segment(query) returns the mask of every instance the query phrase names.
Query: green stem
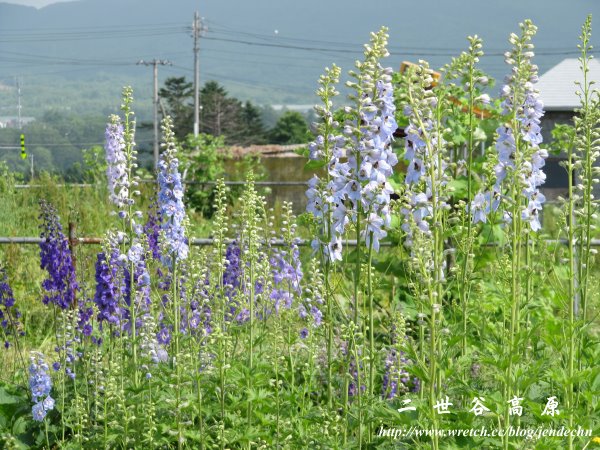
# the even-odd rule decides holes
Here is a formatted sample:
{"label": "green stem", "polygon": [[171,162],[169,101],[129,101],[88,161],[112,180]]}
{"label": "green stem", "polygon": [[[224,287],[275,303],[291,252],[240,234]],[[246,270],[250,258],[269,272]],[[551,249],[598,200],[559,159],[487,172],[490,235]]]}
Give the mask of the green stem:
{"label": "green stem", "polygon": [[[569,413],[569,428],[572,429],[574,422],[574,382],[573,382],[575,370],[574,371],[575,349],[575,309],[576,305],[575,270],[576,257],[575,254],[575,207],[573,195],[573,148],[571,144],[568,149],[567,171],[568,175],[568,221],[569,219],[568,230],[569,271],[568,276],[569,281],[568,288],[569,326],[568,330],[569,336],[568,371],[567,402],[567,406]],[[573,438],[569,435],[568,443],[569,450],[573,450]]]}
{"label": "green stem", "polygon": [[328,257],[325,262],[325,283],[326,295],[327,325],[327,398],[329,411],[331,411],[333,407],[333,375],[332,371],[333,371],[332,365],[333,333],[334,322],[332,314],[332,310],[331,289],[329,281],[330,261]]}
{"label": "green stem", "polygon": [[369,394],[372,399],[374,391],[375,354],[374,333],[374,315],[373,300],[372,277],[372,265],[373,243],[373,232],[370,232],[370,239],[368,253],[367,280],[368,285],[367,289],[368,293],[368,303],[369,325],[369,345],[370,343],[369,352]]}
{"label": "green stem", "polygon": [[46,420],[44,420],[45,430],[45,436],[47,448],[49,450],[51,449],[49,441],[48,423],[48,421]]}
{"label": "green stem", "polygon": [[181,378],[180,343],[180,306],[178,290],[178,262],[174,251],[171,256],[173,265],[172,280],[172,288],[174,315],[174,350],[173,361],[175,366],[176,384],[175,388],[176,392],[176,419],[178,434],[178,449],[182,449],[184,440],[183,435],[183,428],[181,420],[181,413],[180,409],[181,401]]}
{"label": "green stem", "polygon": [[[462,270],[462,279],[459,287],[461,294],[462,324],[461,354],[464,359],[467,355],[467,339],[468,317],[468,304],[469,288],[467,285],[467,272],[469,269],[470,256],[472,248],[472,221],[470,217],[467,217],[467,238]],[[467,149],[467,202],[471,202],[473,197],[472,188],[473,140],[474,111],[474,97],[475,93],[474,86],[474,60],[472,59],[469,65],[469,100],[468,111],[469,119]],[[466,381],[466,377],[467,369],[462,374],[463,381]]]}

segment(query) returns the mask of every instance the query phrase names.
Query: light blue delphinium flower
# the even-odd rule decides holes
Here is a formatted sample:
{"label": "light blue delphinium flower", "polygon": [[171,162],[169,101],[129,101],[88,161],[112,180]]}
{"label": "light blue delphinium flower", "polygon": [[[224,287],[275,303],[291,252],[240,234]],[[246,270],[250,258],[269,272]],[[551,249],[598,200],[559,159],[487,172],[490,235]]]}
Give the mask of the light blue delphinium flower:
{"label": "light blue delphinium flower", "polygon": [[45,417],[47,412],[53,409],[55,404],[54,400],[50,395],[52,387],[52,382],[49,373],[49,366],[45,363],[43,354],[36,352],[32,352],[29,369],[29,385],[32,395],[32,399],[35,404],[32,408],[32,414],[35,421],[42,421]]}
{"label": "light blue delphinium flower", "polygon": [[473,222],[476,223],[480,222],[485,223],[487,222],[487,216],[490,212],[490,203],[489,199],[491,194],[489,193],[480,193],[476,194],[471,204],[471,211],[473,215]]}
{"label": "light blue delphinium flower", "polygon": [[159,171],[158,175],[159,191],[158,199],[161,216],[161,225],[163,233],[161,258],[166,267],[172,267],[172,259],[183,260],[187,259],[189,251],[188,242],[185,236],[184,220],[186,216],[183,200],[183,190],[173,131],[172,130],[172,120],[168,117],[163,120],[164,151],[158,165]]}
{"label": "light blue delphinium flower", "polygon": [[[514,48],[506,54],[505,61],[512,67],[511,72],[505,79],[505,84],[501,90],[502,105],[503,109],[502,113],[508,121],[496,130],[498,135],[495,145],[498,155],[498,161],[494,168],[496,180],[491,192],[486,194],[492,210],[496,210],[502,197],[504,182],[510,174],[509,184],[516,183],[520,184],[521,192],[527,203],[521,211],[521,218],[529,224],[532,231],[537,231],[541,229],[539,217],[545,198],[538,189],[545,181],[546,177],[542,169],[548,154],[546,150],[538,148],[542,141],[540,122],[544,113],[543,104],[534,85],[538,81],[537,66],[531,62],[534,55],[533,45],[529,42],[537,29],[529,22],[522,24],[523,34],[521,38],[514,35],[509,39]],[[481,210],[475,203],[477,195],[471,206],[474,222],[481,221]],[[511,213],[504,212],[504,222],[512,221]],[[517,153],[517,140],[521,145]],[[490,202],[488,197],[493,197],[494,201]]]}
{"label": "light blue delphinium flower", "polygon": [[[314,177],[309,184],[307,195],[309,202],[307,210],[317,217],[323,228],[321,239],[316,239],[312,244],[315,249],[322,248],[326,256],[332,261],[341,260],[342,237],[348,224],[356,222],[358,218],[368,217],[372,214],[378,215],[387,227],[391,219],[389,208],[390,194],[393,190],[387,180],[392,174],[397,158],[392,149],[393,134],[397,128],[390,68],[384,68],[379,64],[380,59],[387,56],[387,31],[384,27],[380,32],[372,34],[371,43],[365,47],[365,61],[357,64],[358,71],[349,73],[356,81],[346,83],[357,92],[351,97],[354,107],[347,107],[345,111],[349,118],[342,127],[332,119],[330,96],[338,93],[329,86],[338,81],[339,71],[328,71],[320,80],[322,88],[318,91],[325,103],[325,107],[317,107],[317,113],[324,118],[324,125],[318,129],[322,132],[310,146],[310,159],[321,159],[327,167],[327,181]],[[373,234],[373,245],[387,235],[383,228],[361,229],[361,238],[370,243]],[[346,156],[346,162],[339,161]],[[341,131],[343,135],[335,134]]]}

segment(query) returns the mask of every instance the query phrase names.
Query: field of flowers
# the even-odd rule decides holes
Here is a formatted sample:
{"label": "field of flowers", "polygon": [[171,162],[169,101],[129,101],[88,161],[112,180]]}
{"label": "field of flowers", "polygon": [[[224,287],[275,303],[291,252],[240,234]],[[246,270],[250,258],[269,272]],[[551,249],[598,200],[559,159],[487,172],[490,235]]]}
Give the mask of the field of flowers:
{"label": "field of flowers", "polygon": [[[373,34],[354,70],[348,73],[349,98],[336,102],[342,70],[334,64],[319,78],[316,134],[307,151],[307,167],[318,173],[308,181],[307,211],[296,218],[290,203],[269,209],[250,172],[242,196],[232,201],[223,179],[216,185],[212,220],[202,225],[212,237],[211,246],[193,247],[194,216],[185,209],[181,159],[170,118],[163,119],[161,156],[153,186],[143,186],[137,172],[132,91],[124,88],[121,116],[111,116],[106,131],[106,183],[112,214],[103,214],[102,198],[60,197],[45,188],[36,195],[17,193],[4,175],[2,208],[34,210],[42,240],[36,254],[18,251],[13,244],[0,249],[0,328],[5,348],[0,354],[0,448],[41,448],[201,448],[325,449],[378,448],[584,449],[600,446],[599,269],[596,254],[598,200],[594,196],[600,151],[600,100],[587,76],[591,52],[591,17],[582,27],[580,50],[584,83],[576,87],[582,102],[572,126],[557,129],[568,180],[568,196],[551,205],[543,196],[544,164],[549,152],[542,141],[540,121],[545,112],[536,87],[538,76],[532,42],[537,27],[524,20],[505,55],[507,73],[497,100],[490,97],[492,81],[477,67],[484,48],[478,36],[468,37],[468,49],[443,68],[440,80],[423,60],[399,74],[381,65],[388,53],[386,28]],[[88,226],[102,222],[107,229],[100,247],[70,249],[62,215],[85,210]],[[37,273],[20,270],[24,259],[36,258]],[[33,284],[40,285],[38,298],[27,298]]]}

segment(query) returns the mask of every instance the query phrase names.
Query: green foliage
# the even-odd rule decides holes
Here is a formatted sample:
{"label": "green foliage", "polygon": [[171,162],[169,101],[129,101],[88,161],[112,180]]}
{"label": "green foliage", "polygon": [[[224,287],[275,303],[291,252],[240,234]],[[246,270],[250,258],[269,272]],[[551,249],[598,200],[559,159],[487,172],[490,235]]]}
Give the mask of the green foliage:
{"label": "green foliage", "polygon": [[[401,221],[407,190],[401,175],[391,182],[398,197],[391,205],[393,215],[385,245],[378,254],[345,245],[343,260],[334,264],[308,249],[294,246],[299,234],[310,239],[323,231],[314,216],[306,214],[297,222],[289,204],[270,212],[250,175],[243,190],[188,184],[188,237],[213,236],[213,246],[191,249],[189,258],[165,268],[140,239],[150,279],[150,302],[141,306],[138,334],[94,321],[92,337],[78,329],[78,310],[56,311],[42,306],[38,246],[7,246],[0,248],[28,334],[0,357],[0,447],[5,448],[372,448],[499,448],[502,441],[496,437],[445,437],[438,442],[425,435],[380,436],[377,430],[389,427],[418,430],[501,430],[511,425],[530,430],[580,427],[600,436],[600,357],[598,313],[600,293],[599,262],[590,240],[598,235],[592,157],[597,152],[599,120],[595,101],[583,106],[575,128],[557,128],[556,136],[569,151],[568,171],[578,169],[582,188],[561,205],[555,230],[536,233],[513,227],[518,215],[507,225],[500,210],[489,214],[486,224],[473,224],[469,204],[477,190],[489,184],[496,159],[494,151],[478,157],[479,151],[492,145],[493,130],[500,122],[497,103],[489,108],[490,118],[473,117],[473,98],[482,94],[473,84],[480,42],[472,37],[470,50],[449,67],[456,74],[430,91],[422,82],[429,74],[426,66],[419,68],[422,77],[396,78],[400,121],[407,101],[414,108],[421,101],[431,106],[431,120],[443,139],[428,142],[449,162],[435,167],[448,172],[434,194],[448,205],[432,209],[431,234],[416,235],[412,248],[405,245],[407,229]],[[101,182],[91,190],[58,187],[63,180],[46,173],[33,180],[42,187],[15,191],[16,176],[0,163],[0,236],[37,234],[37,201],[44,196],[58,207],[63,222],[76,221],[80,235],[98,235],[128,224],[114,215]],[[224,150],[228,134],[186,136],[180,157],[187,181],[212,181],[224,175],[236,181],[262,168],[257,158],[231,159]],[[78,374],[73,380],[62,369],[52,373],[55,408],[41,424],[32,420],[23,353],[37,347]],[[97,306],[88,301],[95,296],[94,261],[99,247],[75,246],[80,302],[97,316]],[[592,448],[592,438],[541,437],[534,439],[510,437],[502,447],[531,449]],[[81,168],[91,182],[104,179],[100,148],[90,149]],[[134,208],[145,212],[155,187],[141,184]],[[523,417],[506,417],[509,392],[522,398]],[[449,415],[435,415],[432,403],[448,395],[452,403]],[[549,396],[557,396],[561,413],[553,418],[542,413]],[[234,105],[218,85],[211,86],[216,106]],[[474,397],[480,397],[490,413],[478,417],[471,412]],[[170,343],[157,344],[156,334],[164,324],[170,330]],[[256,123],[257,110],[246,104],[246,127]],[[388,399],[391,388],[384,380],[396,375],[399,382],[397,394]],[[127,256],[133,233],[132,228],[117,250]],[[575,313],[576,295],[586,297],[584,313]],[[300,118],[287,116],[280,128],[294,128]],[[199,312],[203,320],[194,328],[190,318]],[[343,125],[346,113],[337,110],[333,116]],[[372,380],[365,377],[370,364],[377,368]],[[60,349],[68,340],[75,358]],[[417,410],[400,412],[408,399]],[[313,306],[320,310],[322,322],[314,320]],[[151,356],[157,350],[167,351],[163,359]],[[182,79],[171,86],[185,92]],[[359,224],[349,224],[353,240]],[[132,304],[120,296],[122,309]],[[355,383],[355,395],[349,395],[350,383]],[[130,270],[130,283],[139,282]]]}
{"label": "green foliage", "polygon": [[105,150],[99,146],[95,146],[88,149],[83,149],[82,153],[83,155],[83,180],[88,183],[95,184],[106,180],[106,172],[107,166],[105,156]]}
{"label": "green foliage", "polygon": [[575,129],[572,125],[557,123],[551,131],[552,139],[548,149],[550,153],[556,156],[563,155],[571,150],[572,152],[575,142]]}
{"label": "green foliage", "polygon": [[215,192],[215,187],[212,183],[223,175],[225,167],[224,162],[226,158],[224,140],[222,136],[213,136],[206,134],[200,134],[196,137],[190,133],[182,147],[184,156],[183,163],[185,170],[187,184],[186,189],[186,201],[189,206],[207,218],[212,216]]}

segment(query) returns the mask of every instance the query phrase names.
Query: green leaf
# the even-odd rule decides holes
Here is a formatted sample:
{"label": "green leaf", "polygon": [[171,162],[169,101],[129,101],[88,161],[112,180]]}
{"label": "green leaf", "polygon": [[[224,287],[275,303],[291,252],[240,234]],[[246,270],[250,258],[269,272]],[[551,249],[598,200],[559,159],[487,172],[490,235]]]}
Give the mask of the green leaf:
{"label": "green leaf", "polygon": [[487,138],[487,136],[485,132],[482,128],[478,127],[474,130],[473,135],[473,139],[477,142],[485,141]]}
{"label": "green leaf", "polygon": [[461,178],[457,178],[450,181],[449,186],[454,192],[453,197],[460,198],[466,198],[468,193],[468,182],[466,178],[462,177]]}
{"label": "green leaf", "polygon": [[19,416],[15,421],[13,425],[12,430],[13,435],[19,435],[25,433],[27,429],[27,422],[28,422],[24,416]]}
{"label": "green leaf", "polygon": [[326,166],[326,161],[318,160],[311,160],[306,163],[304,167],[305,170],[314,170],[319,169]]}
{"label": "green leaf", "polygon": [[23,400],[19,397],[9,393],[4,388],[0,387],[0,405],[13,404],[18,403]]}

